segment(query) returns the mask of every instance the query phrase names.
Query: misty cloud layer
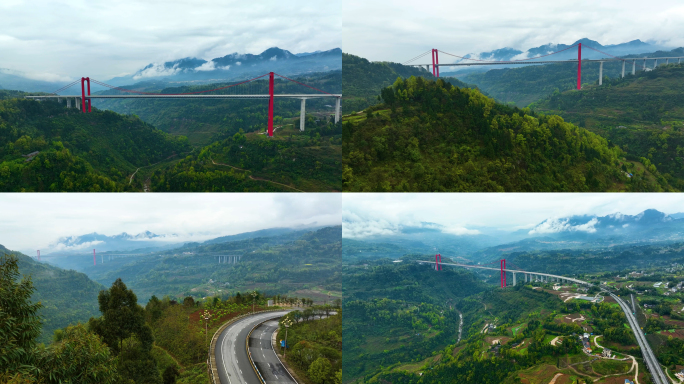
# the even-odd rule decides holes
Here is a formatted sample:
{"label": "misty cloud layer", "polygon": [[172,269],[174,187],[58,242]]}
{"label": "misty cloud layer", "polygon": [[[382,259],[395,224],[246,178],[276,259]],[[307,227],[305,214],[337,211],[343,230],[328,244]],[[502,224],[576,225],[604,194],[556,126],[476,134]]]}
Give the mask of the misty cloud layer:
{"label": "misty cloud layer", "polygon": [[341,1],[294,0],[285,2],[273,0],[250,2],[231,0],[216,1],[200,0],[190,2],[177,0],[120,1],[88,0],[63,1],[41,0],[2,0],[0,4],[0,67],[12,71],[20,71],[26,77],[48,81],[60,81],[86,76],[103,79],[134,72],[148,64],[173,60],[185,57],[213,58],[236,52],[257,54],[275,45],[296,53],[330,49],[342,45]]}

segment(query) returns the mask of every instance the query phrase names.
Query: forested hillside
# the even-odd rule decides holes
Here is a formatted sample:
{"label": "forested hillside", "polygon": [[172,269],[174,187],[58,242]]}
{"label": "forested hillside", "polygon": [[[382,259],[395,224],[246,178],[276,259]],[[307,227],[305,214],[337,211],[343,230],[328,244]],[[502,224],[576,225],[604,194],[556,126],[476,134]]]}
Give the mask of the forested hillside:
{"label": "forested hillside", "polygon": [[[577,85],[577,63],[561,63],[559,64],[534,65],[500,69],[471,73],[459,78],[465,82],[474,84],[498,101],[504,103],[511,103],[519,107],[524,107],[554,93],[575,89]],[[582,70],[582,87],[598,84],[599,72],[599,62],[583,63]],[[621,76],[622,62],[605,62],[603,70],[604,82],[608,79],[616,79]],[[641,55],[628,55],[623,57],[628,58],[647,56],[652,57],[663,57],[684,56],[684,48],[678,48],[667,52],[660,51]],[[631,77],[631,62],[627,61],[625,70],[626,78]],[[637,59],[637,72],[642,69],[643,61],[640,63]],[[649,65],[653,65],[653,61],[649,61]]]}
{"label": "forested hillside", "polygon": [[98,314],[97,299],[98,292],[105,287],[89,279],[85,274],[70,270],[65,270],[44,263],[40,263],[29,257],[17,252],[12,252],[0,245],[0,259],[6,254],[11,254],[16,257],[20,275],[32,278],[35,289],[30,299],[34,302],[41,302],[42,308],[37,311],[42,318],[42,332],[37,338],[37,342],[49,343],[55,330],[80,322],[86,322],[91,317]]}
{"label": "forested hillside", "polygon": [[531,104],[529,107],[539,112],[558,114],[568,121],[583,127],[604,137],[624,150],[628,159],[640,161],[649,167],[656,169],[677,189],[684,189],[684,96],[681,91],[684,87],[684,66],[673,64],[660,66],[656,69],[648,72],[639,71],[636,76],[628,76],[624,79],[613,79],[604,81],[603,85],[587,87],[580,92],[574,91],[558,92],[538,102]]}
{"label": "forested hillside", "polygon": [[346,118],[343,127],[343,182],[345,191],[638,191],[672,190],[663,176],[647,172],[641,164],[624,160],[624,153],[620,148],[612,146],[600,136],[566,122],[560,116],[546,116],[500,104],[472,89],[460,88],[442,80],[433,81],[413,77],[406,80],[398,79],[393,86],[382,90],[383,104],[368,108],[365,114]]}
{"label": "forested hillside", "polygon": [[[145,123],[133,116],[123,116],[112,112],[95,110],[86,115],[75,109],[68,109],[55,102],[40,102],[32,100],[12,98],[0,101],[0,191],[115,191],[132,190],[129,179],[138,167],[148,166],[177,156],[191,149],[184,137],[173,137]],[[37,151],[40,153],[26,156]]]}
{"label": "forested hillside", "polygon": [[[381,102],[378,98],[380,91],[384,88],[393,84],[397,78],[408,78],[412,76],[434,79],[431,73],[423,68],[408,66],[391,62],[371,62],[364,58],[348,54],[343,54],[342,62],[343,70],[342,86],[343,90],[343,105],[345,114],[354,113]],[[463,87],[468,86],[457,79],[450,78],[447,80],[456,85]]]}

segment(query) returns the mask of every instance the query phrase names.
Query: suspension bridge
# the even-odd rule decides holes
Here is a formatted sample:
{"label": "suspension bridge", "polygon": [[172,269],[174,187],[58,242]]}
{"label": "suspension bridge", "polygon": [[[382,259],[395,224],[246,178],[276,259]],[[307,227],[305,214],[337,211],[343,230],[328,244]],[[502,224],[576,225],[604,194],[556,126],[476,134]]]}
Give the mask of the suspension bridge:
{"label": "suspension bridge", "polygon": [[[507,288],[507,283],[506,274],[512,274],[513,278],[513,286],[517,285],[517,276],[521,274],[525,282],[535,281],[542,282],[548,282],[573,283],[590,287],[595,285],[592,283],[578,279],[559,275],[535,272],[523,270],[517,267],[514,269],[506,268],[506,259],[496,260],[483,265],[477,265],[458,263],[442,263],[441,254],[435,254],[435,262],[418,260],[417,263],[430,265],[434,264],[435,271],[442,271],[442,265],[458,267],[500,271],[501,277],[501,288]],[[634,307],[634,299],[632,295],[632,309],[617,295],[607,290],[607,288],[601,288],[601,290],[608,293],[617,303],[623,311],[639,345],[647,368],[656,384],[671,384],[661,367],[636,319],[636,310]],[[492,267],[487,265],[498,263],[499,267]]]}
{"label": "suspension bridge", "polygon": [[[420,67],[425,67],[429,73],[432,67],[432,74],[436,77],[440,76],[439,71],[441,67],[478,66],[505,65],[536,65],[564,63],[577,63],[577,90],[581,90],[582,67],[582,63],[588,63],[599,62],[599,85],[602,85],[603,77],[603,66],[604,62],[622,62],[621,78],[624,78],[627,63],[631,64],[631,74],[635,76],[637,67],[637,62],[642,63],[642,70],[654,69],[658,66],[658,62],[668,64],[672,61],[680,64],[684,56],[670,57],[657,57],[623,58],[617,57],[580,43],[574,45],[561,50],[543,55],[525,59],[502,61],[482,60],[456,55],[442,51],[438,49],[432,49],[421,54],[402,64],[409,66]],[[557,60],[539,59],[561,53],[577,47],[577,59],[561,60]],[[586,48],[607,56],[606,58],[594,59],[582,59],[582,48]],[[454,57],[462,61],[457,63],[439,63],[439,53]],[[432,64],[416,64],[415,62],[427,56],[431,53]],[[653,67],[647,67],[647,62],[653,62]]]}
{"label": "suspension bridge", "polygon": [[[57,94],[77,84],[79,79],[55,91],[53,95],[25,96],[25,98],[37,100],[56,100],[60,102],[65,98],[67,108],[75,107],[87,114],[92,111],[91,103],[93,99],[119,99],[123,98],[130,99],[265,99],[269,100],[267,133],[269,137],[273,136],[274,99],[301,99],[300,120],[300,132],[305,130],[306,99],[331,98],[335,100],[335,123],[339,123],[341,106],[341,94],[333,94],[275,73],[270,72],[263,75],[231,85],[208,90],[183,93],[167,94],[137,91],[114,86],[86,77],[80,78],[81,88],[81,95],[61,95]],[[298,84],[312,90],[312,93],[278,94],[274,92],[276,76],[284,81]],[[96,84],[123,93],[114,95],[91,95],[90,88],[90,81]],[[254,93],[263,89],[257,82],[268,76],[268,93]],[[220,91],[220,94],[206,94]]]}

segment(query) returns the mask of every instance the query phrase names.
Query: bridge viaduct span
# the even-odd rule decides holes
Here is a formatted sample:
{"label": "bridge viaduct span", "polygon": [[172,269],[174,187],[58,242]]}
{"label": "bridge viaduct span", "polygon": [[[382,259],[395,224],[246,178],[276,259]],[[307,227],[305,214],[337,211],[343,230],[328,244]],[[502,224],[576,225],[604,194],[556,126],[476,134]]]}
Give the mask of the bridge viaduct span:
{"label": "bridge viaduct span", "polygon": [[[439,78],[439,71],[440,67],[478,66],[505,65],[527,65],[542,64],[565,63],[577,63],[577,90],[581,89],[581,76],[582,63],[596,62],[600,63],[599,72],[599,85],[602,85],[603,75],[603,66],[604,62],[622,62],[621,78],[625,77],[626,64],[631,64],[631,74],[635,75],[637,67],[637,62],[643,63],[643,70],[647,70],[647,61],[653,61],[653,70],[657,67],[659,61],[668,65],[671,61],[680,64],[683,57],[679,56],[671,57],[655,57],[623,58],[617,57],[598,50],[589,46],[579,43],[559,51],[536,57],[526,59],[502,61],[492,61],[469,58],[452,54],[436,49],[432,49],[432,64],[417,64],[413,62],[426,56],[430,51],[425,52],[404,63],[406,66],[425,67],[429,73],[432,65],[432,75]],[[577,59],[563,60],[537,60],[541,58],[557,54],[575,47],[577,47],[578,54]],[[582,59],[582,49],[583,47],[600,53],[610,57],[609,58],[593,59]],[[459,59],[463,62],[455,63],[439,63],[439,52]]]}
{"label": "bridge viaduct span", "polygon": [[[305,130],[305,107],[307,99],[333,98],[335,102],[335,123],[340,122],[341,108],[341,100],[342,94],[332,94],[283,76],[271,72],[255,78],[227,86],[209,90],[175,94],[165,94],[137,91],[112,86],[92,79],[95,84],[126,93],[117,95],[90,95],[90,77],[81,77],[81,95],[58,95],[58,93],[78,83],[79,79],[56,91],[51,95],[25,96],[25,98],[37,100],[56,100],[61,103],[61,99],[65,99],[67,108],[71,108],[72,100],[75,107],[85,113],[91,112],[91,99],[118,99],[122,98],[131,99],[258,99],[269,99],[268,122],[268,136],[273,137],[273,125],[274,103],[275,98],[288,99],[301,99],[300,120],[300,132]],[[204,93],[227,90],[256,81],[268,75],[268,94],[216,94],[208,95]],[[317,93],[274,94],[274,82],[275,76],[311,89]]]}
{"label": "bridge viaduct span", "polygon": [[[616,301],[623,311],[638,343],[642,352],[643,358],[655,384],[671,384],[655,356],[642,331],[631,308],[618,296],[602,287],[601,290],[606,292]],[[517,284],[517,275],[521,273],[526,281],[534,281],[549,282],[553,281],[574,283],[587,286],[594,286],[594,284],[581,280],[564,276],[558,275],[505,268],[505,260],[501,260],[501,268],[490,267],[457,263],[441,263],[441,255],[437,254],[434,262],[430,261],[417,261],[421,264],[434,264],[435,270],[440,271],[442,265],[469,268],[500,271],[502,275],[502,287],[506,286],[505,273],[513,273],[513,285]]]}

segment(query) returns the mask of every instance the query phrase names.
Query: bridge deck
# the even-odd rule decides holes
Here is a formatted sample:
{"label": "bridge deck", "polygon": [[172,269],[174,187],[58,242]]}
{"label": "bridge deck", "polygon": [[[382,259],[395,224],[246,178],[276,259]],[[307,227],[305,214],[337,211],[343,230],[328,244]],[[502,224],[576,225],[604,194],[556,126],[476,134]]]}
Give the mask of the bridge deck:
{"label": "bridge deck", "polygon": [[[446,64],[435,64],[439,67],[446,66],[462,66],[485,65],[518,65],[541,64],[570,63],[577,63],[578,59],[570,59],[566,60],[544,61],[511,61],[489,62],[456,63]],[[618,58],[604,59],[582,59],[582,63],[589,62],[620,62],[624,61],[627,62],[647,60],[670,60],[677,59],[679,60],[684,59],[684,57],[664,57],[650,58],[628,58],[622,59]],[[406,66],[417,66],[421,67],[434,65],[431,63],[426,64],[409,64]]]}
{"label": "bridge deck", "polygon": [[[105,99],[128,98],[164,98],[187,99],[198,99],[202,98],[211,99],[267,99],[271,96],[267,94],[261,94],[257,95],[94,95],[86,96],[86,99]],[[293,98],[297,99],[310,98],[341,98],[343,94],[276,94],[273,98]],[[52,98],[81,98],[83,95],[47,95],[45,96],[25,96],[25,98],[39,99]]]}

